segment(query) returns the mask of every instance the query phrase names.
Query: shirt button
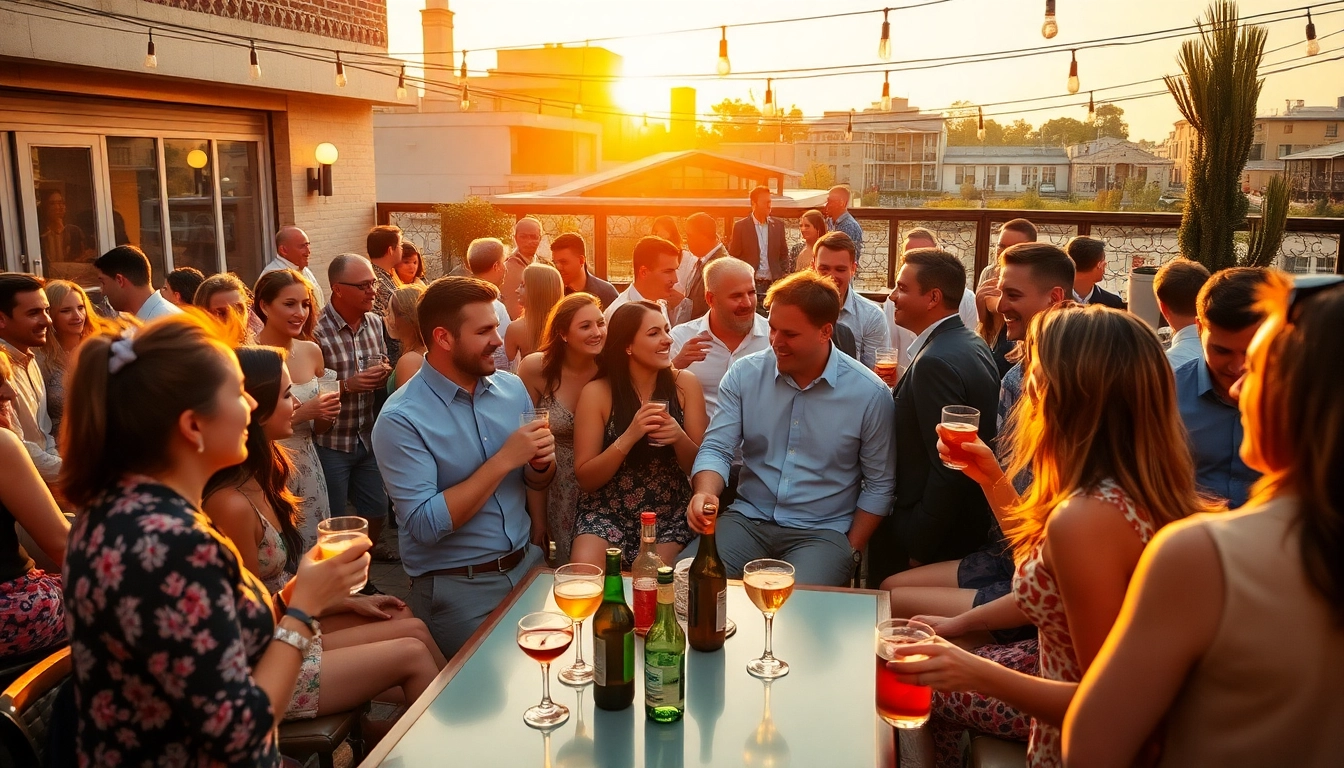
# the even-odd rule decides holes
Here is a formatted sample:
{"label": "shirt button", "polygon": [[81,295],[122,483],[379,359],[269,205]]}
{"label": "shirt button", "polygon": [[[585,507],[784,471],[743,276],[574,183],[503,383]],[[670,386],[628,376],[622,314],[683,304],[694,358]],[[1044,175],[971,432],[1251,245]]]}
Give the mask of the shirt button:
{"label": "shirt button", "polygon": [[796,453],[796,449],[790,448],[787,452],[791,455]]}

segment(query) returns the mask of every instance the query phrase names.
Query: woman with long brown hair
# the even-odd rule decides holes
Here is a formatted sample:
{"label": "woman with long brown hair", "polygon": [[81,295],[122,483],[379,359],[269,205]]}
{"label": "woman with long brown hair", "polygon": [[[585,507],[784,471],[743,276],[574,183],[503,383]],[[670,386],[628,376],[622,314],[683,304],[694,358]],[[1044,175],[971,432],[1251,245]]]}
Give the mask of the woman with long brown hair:
{"label": "woman with long brown hair", "polygon": [[425,358],[426,346],[420,330],[417,308],[419,300],[426,290],[424,283],[409,283],[395,290],[389,299],[385,316],[387,332],[391,337],[399,342],[401,351],[387,385],[389,394],[400,388],[420,370]]}
{"label": "woman with long brown hair", "polygon": [[[528,491],[528,505],[534,521],[534,532],[544,530],[546,536],[555,546],[555,560],[562,564],[569,561],[579,491],[574,472],[574,418],[581,392],[600,372],[599,358],[606,341],[607,331],[599,300],[591,294],[580,292],[565,297],[553,308],[547,320],[539,350],[523,359],[517,373],[527,388],[536,409],[547,411],[551,433],[555,439],[556,474],[547,491]],[[546,549],[545,544],[534,537],[534,542]]]}
{"label": "woman with long brown hair", "polygon": [[[974,691],[1030,715],[1029,766],[1061,766],[1059,729],[1077,685],[1113,625],[1135,564],[1157,528],[1212,507],[1195,490],[1193,466],[1176,404],[1173,376],[1154,332],[1130,313],[1068,304],[1042,312],[1031,320],[1023,395],[1009,421],[1009,467],[1005,473],[988,446],[977,440],[965,447],[971,460],[963,471],[981,485],[1016,556],[1012,596],[1018,610],[1039,629],[1040,677],[1014,671],[939,639],[901,648],[902,655],[922,653],[927,660],[891,662],[905,681],[944,691]],[[1030,466],[1035,480],[1020,498],[1009,480]]]}
{"label": "woman with long brown hair", "polygon": [[1245,433],[1240,452],[1247,465],[1264,473],[1247,505],[1233,513],[1192,518],[1163,530],[1144,554],[1116,624],[1082,683],[1065,722],[1065,754],[1070,766],[1130,766],[1160,724],[1162,765],[1283,766],[1335,766],[1344,752],[1344,703],[1339,690],[1344,683],[1344,334],[1344,277],[1301,277],[1292,293],[1286,276],[1272,273],[1260,305],[1267,318],[1250,345],[1245,373],[1232,390],[1239,399]]}
{"label": "woman with long brown hair", "polygon": [[45,344],[38,355],[38,361],[46,387],[48,413],[52,422],[52,435],[58,434],[64,406],[64,376],[74,352],[80,343],[100,330],[101,321],[88,295],[78,284],[64,280],[50,280],[44,286],[50,309],[51,323]]}
{"label": "woman with long brown hair", "polygon": [[249,306],[252,302],[252,296],[245,284],[233,273],[219,273],[206,278],[198,288],[191,302],[217,319],[236,347],[254,342],[256,333],[262,329],[252,327]]}
{"label": "woman with long brown hair", "polygon": [[506,356],[515,369],[519,361],[539,348],[545,327],[552,309],[564,295],[564,285],[559,272],[552,266],[538,263],[525,266],[518,291],[518,298],[523,308],[523,315],[511,323],[503,335]]}

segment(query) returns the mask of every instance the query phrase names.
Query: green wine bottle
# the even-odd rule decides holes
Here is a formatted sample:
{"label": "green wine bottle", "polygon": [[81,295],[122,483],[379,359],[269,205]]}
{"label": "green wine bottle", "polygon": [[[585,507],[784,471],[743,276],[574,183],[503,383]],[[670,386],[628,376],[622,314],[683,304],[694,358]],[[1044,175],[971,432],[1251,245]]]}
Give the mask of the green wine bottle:
{"label": "green wine bottle", "polygon": [[673,569],[664,565],[657,570],[657,608],[654,622],[645,639],[644,663],[646,704],[646,716],[653,720],[666,723],[681,719],[685,710],[686,637],[677,620],[674,607]]}
{"label": "green wine bottle", "polygon": [[593,618],[594,654],[594,704],[603,710],[618,711],[630,707],[634,698],[634,616],[626,601],[623,581],[620,569],[622,551],[618,548],[608,548],[607,552],[603,600]]}

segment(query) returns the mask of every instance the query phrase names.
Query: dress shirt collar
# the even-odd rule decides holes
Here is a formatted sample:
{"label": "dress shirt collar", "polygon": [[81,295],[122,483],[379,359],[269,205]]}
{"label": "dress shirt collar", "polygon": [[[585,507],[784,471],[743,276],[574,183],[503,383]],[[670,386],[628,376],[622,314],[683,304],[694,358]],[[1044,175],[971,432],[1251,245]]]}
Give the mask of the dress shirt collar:
{"label": "dress shirt collar", "polygon": [[[755,337],[768,337],[768,320],[757,313],[753,313],[752,327],[744,337],[737,349],[741,349],[748,344],[748,340]],[[694,332],[692,336],[697,335],[702,332],[708,332],[713,340],[726,348],[728,347],[713,331],[710,321],[710,312],[687,323]],[[736,349],[731,351],[735,353]]]}
{"label": "dress shirt collar", "polygon": [[[31,349],[27,352],[23,352],[6,340],[0,339],[0,348],[2,348],[7,352],[17,365],[17,367],[26,367],[33,360],[35,356]],[[49,329],[49,333],[54,333],[54,330]]]}
{"label": "dress shirt collar", "polygon": [[1175,347],[1191,338],[1198,339],[1199,333],[1197,324],[1192,323],[1174,332],[1171,338],[1171,347]]}
{"label": "dress shirt collar", "polygon": [[839,368],[842,363],[839,358],[845,354],[830,343],[828,351],[828,359],[821,375],[806,387],[800,387],[791,375],[782,374],[778,369],[778,364],[773,351],[770,352],[771,357],[775,359],[775,374],[776,380],[782,377],[793,386],[801,391],[807,391],[813,388],[819,382],[825,381],[832,389],[837,387]]}
{"label": "dress shirt collar", "polygon": [[1199,364],[1195,366],[1196,380],[1197,385],[1196,394],[1200,397],[1207,397],[1211,396],[1214,399],[1227,405],[1226,400],[1218,395],[1215,389],[1211,374],[1208,369],[1206,359],[1201,355]]}
{"label": "dress shirt collar", "polygon": [[703,265],[718,251],[723,248],[722,242],[718,242],[707,253],[702,256],[697,256],[693,253],[691,254],[696,260],[698,265]]}
{"label": "dress shirt collar", "polygon": [[[428,387],[446,403],[451,403],[462,392],[470,400],[475,396],[470,393],[437,370],[426,357],[422,362],[419,375]],[[489,391],[493,383],[493,375],[479,377],[477,386],[476,395]]]}
{"label": "dress shirt collar", "polygon": [[908,354],[912,360],[918,353],[933,333],[935,329],[953,317],[959,317],[958,313],[952,311],[952,313],[936,321],[930,325],[920,333],[907,349]]}
{"label": "dress shirt collar", "polygon": [[357,335],[367,322],[367,312],[361,317],[360,324],[358,328],[349,324],[341,313],[337,311],[333,303],[329,302],[323,309],[324,314],[328,315],[333,326],[336,330],[340,330],[344,328],[349,328],[352,334]]}
{"label": "dress shirt collar", "polygon": [[1076,291],[1071,291],[1075,302],[1084,305],[1090,305],[1093,301],[1097,291],[1097,287],[1095,284],[1085,297],[1079,295]]}
{"label": "dress shirt collar", "polygon": [[308,267],[301,267],[282,256],[277,254],[274,259],[284,266],[284,268],[303,273]]}
{"label": "dress shirt collar", "polygon": [[851,284],[847,289],[845,300],[842,304],[842,313],[848,312],[852,315],[857,316],[858,312],[858,299],[863,298],[858,296],[853,289]]}

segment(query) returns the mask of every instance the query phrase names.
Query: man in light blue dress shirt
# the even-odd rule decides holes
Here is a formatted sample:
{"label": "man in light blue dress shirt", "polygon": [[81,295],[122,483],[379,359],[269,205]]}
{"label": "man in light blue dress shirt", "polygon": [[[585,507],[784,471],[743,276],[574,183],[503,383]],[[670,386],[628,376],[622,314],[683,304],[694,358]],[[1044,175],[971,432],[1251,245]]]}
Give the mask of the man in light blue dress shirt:
{"label": "man in light blue dress shirt", "polygon": [[1168,262],[1160,268],[1154,280],[1153,287],[1160,312],[1174,332],[1166,354],[1173,371],[1191,360],[1202,358],[1203,354],[1197,322],[1197,299],[1201,289],[1211,276],[1208,269],[1197,262],[1182,257]]}
{"label": "man in light blue dress shirt", "polygon": [[[862,550],[883,516],[890,512],[894,482],[893,403],[888,387],[873,373],[834,347],[830,338],[840,310],[840,296],[833,283],[812,271],[803,271],[776,282],[767,295],[771,348],[733,362],[719,387],[717,411],[704,438],[693,469],[694,495],[688,509],[688,522],[698,533],[705,530],[704,504],[717,504],[739,446],[744,460],[735,502],[717,516],[716,545],[730,577],[740,578],[745,563],[764,557],[784,559],[794,565],[797,583],[839,586],[847,583],[854,569],[854,553]],[[694,542],[681,557],[692,557],[696,549]]]}
{"label": "man in light blue dress shirt", "polygon": [[824,234],[814,245],[815,256],[813,269],[836,284],[842,299],[839,323],[850,329],[855,337],[857,359],[871,370],[876,368],[876,351],[891,346],[890,334],[882,307],[859,294],[851,287],[859,266],[856,245],[848,235],[838,230]]}
{"label": "man in light blue dress shirt", "polygon": [[838,230],[848,235],[855,244],[856,252],[856,260],[862,257],[863,233],[861,226],[848,210],[851,199],[851,192],[847,186],[839,185],[829,189],[827,200],[822,211],[826,215],[831,231]]}
{"label": "man in light blue dress shirt", "polygon": [[493,303],[499,294],[491,284],[473,278],[445,277],[434,282],[421,298],[418,314],[428,347],[421,369],[387,400],[372,433],[375,451],[401,531],[399,539],[403,566],[412,580],[410,604],[415,615],[425,621],[442,652],[450,658],[530,570],[544,561],[526,508],[525,489],[543,490],[554,476],[554,439],[541,421],[519,428],[520,416],[533,405],[523,383],[509,372],[495,372],[494,350],[502,344]]}

